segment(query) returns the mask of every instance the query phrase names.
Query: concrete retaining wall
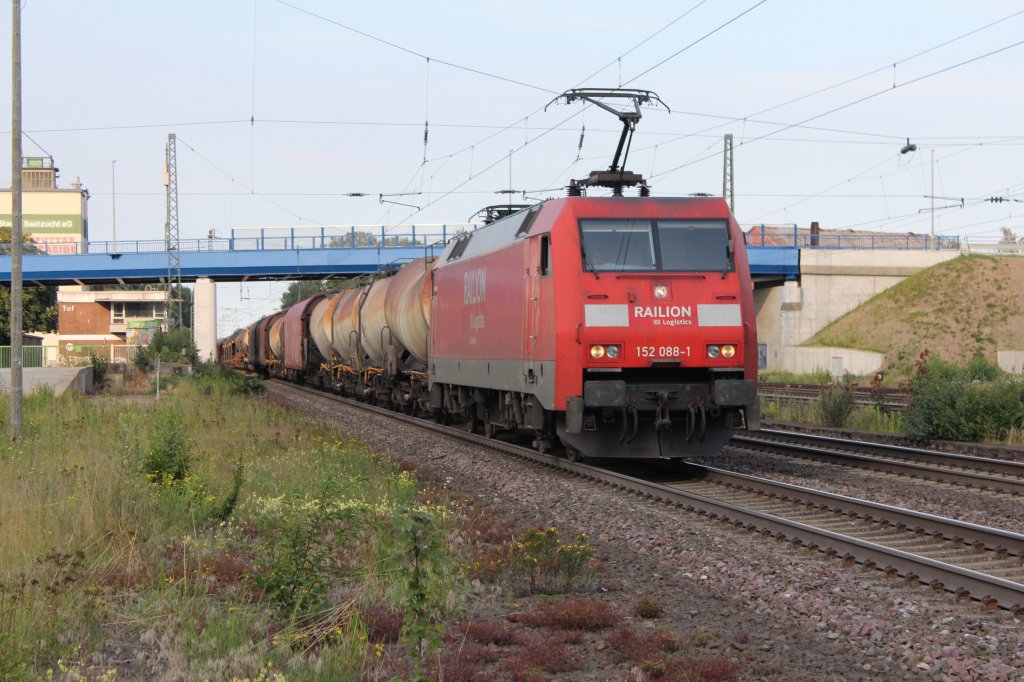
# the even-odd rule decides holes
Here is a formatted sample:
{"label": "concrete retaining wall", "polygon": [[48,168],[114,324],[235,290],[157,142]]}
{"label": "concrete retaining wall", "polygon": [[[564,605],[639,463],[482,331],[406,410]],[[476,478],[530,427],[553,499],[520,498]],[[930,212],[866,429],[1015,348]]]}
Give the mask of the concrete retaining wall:
{"label": "concrete retaining wall", "polygon": [[1020,374],[1024,373],[1024,351],[997,351],[997,362],[1000,368],[1008,372],[1016,374]]}
{"label": "concrete retaining wall", "polygon": [[828,372],[835,377],[842,377],[845,373],[860,376],[873,374],[881,369],[884,358],[882,353],[841,348],[819,347],[790,347],[782,350],[779,355],[778,365],[770,368],[797,373],[809,374],[822,371]]}
{"label": "concrete retaining wall", "polygon": [[[43,387],[48,387],[52,389],[55,396],[61,396],[67,389],[83,394],[92,393],[94,381],[93,366],[89,366],[70,368],[23,368],[22,373],[22,389],[24,395],[29,395]],[[10,371],[0,371],[0,387],[5,391],[10,392]]]}

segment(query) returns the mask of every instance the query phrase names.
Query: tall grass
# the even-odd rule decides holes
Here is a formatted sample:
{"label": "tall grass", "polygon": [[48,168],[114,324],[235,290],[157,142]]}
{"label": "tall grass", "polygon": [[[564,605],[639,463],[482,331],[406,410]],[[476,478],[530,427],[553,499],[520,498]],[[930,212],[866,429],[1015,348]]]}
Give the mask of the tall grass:
{"label": "tall grass", "polygon": [[762,418],[794,423],[828,426],[841,426],[849,429],[890,433],[903,433],[903,423],[901,413],[883,410],[875,406],[854,406],[848,413],[844,411],[845,416],[840,423],[836,424],[834,419],[826,419],[823,413],[827,413],[831,418],[836,410],[822,409],[822,400],[806,401],[783,398],[761,398]]}
{"label": "tall grass", "polygon": [[[194,679],[274,679],[276,671],[288,669],[287,679],[357,679],[371,651],[361,633],[358,600],[372,599],[401,609],[409,591],[401,574],[387,569],[406,548],[395,545],[394,520],[413,513],[429,513],[442,537],[447,533],[445,508],[418,502],[415,477],[327,425],[256,400],[237,379],[202,375],[179,384],[159,401],[147,395],[114,400],[38,394],[26,398],[24,439],[11,445],[4,426],[0,447],[0,679],[41,679],[51,670],[70,678],[100,678],[124,662],[109,654],[111,639],[140,658],[127,677],[159,668],[164,676]],[[432,558],[443,598],[433,600],[439,610],[451,606],[452,575],[443,542]],[[6,398],[0,398],[0,415],[9,413]],[[296,536],[310,540],[306,545],[288,544]],[[147,652],[160,652],[160,660],[146,658]]]}

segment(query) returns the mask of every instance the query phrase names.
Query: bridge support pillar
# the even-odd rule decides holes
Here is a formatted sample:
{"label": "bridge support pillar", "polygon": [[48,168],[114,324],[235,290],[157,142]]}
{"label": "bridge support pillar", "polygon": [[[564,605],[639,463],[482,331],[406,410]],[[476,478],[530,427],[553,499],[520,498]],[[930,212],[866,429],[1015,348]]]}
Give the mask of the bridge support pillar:
{"label": "bridge support pillar", "polygon": [[194,340],[200,360],[211,360],[216,358],[217,326],[216,283],[210,278],[197,278],[193,294],[193,318]]}

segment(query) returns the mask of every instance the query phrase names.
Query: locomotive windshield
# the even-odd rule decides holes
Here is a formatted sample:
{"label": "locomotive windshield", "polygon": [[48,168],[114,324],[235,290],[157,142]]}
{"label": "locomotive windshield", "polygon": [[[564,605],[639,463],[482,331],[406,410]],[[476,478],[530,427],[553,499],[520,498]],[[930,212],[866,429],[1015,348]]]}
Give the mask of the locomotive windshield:
{"label": "locomotive windshield", "polygon": [[585,269],[597,272],[663,271],[731,271],[733,266],[729,245],[728,224],[722,220],[580,220],[582,255]]}
{"label": "locomotive windshield", "polygon": [[657,221],[657,231],[660,247],[662,270],[671,271],[732,271],[732,262],[729,246],[729,234],[725,221],[702,221]]}
{"label": "locomotive windshield", "polygon": [[583,256],[587,267],[595,271],[609,271],[614,272],[656,269],[654,242],[650,220],[582,220],[581,225]]}

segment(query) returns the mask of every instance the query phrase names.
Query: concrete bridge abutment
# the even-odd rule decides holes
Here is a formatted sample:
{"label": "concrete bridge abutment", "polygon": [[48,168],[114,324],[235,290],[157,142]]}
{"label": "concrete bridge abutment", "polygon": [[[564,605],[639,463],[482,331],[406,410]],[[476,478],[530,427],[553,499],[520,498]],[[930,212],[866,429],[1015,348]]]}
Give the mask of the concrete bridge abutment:
{"label": "concrete bridge abutment", "polygon": [[765,287],[755,290],[755,306],[757,310],[758,340],[765,370],[777,370],[801,373],[820,371],[834,373],[870,374],[881,368],[883,354],[853,349],[810,347],[801,345],[830,323],[871,298],[919,271],[959,256],[961,252],[952,250],[800,249],[799,281],[787,281],[781,286]]}

